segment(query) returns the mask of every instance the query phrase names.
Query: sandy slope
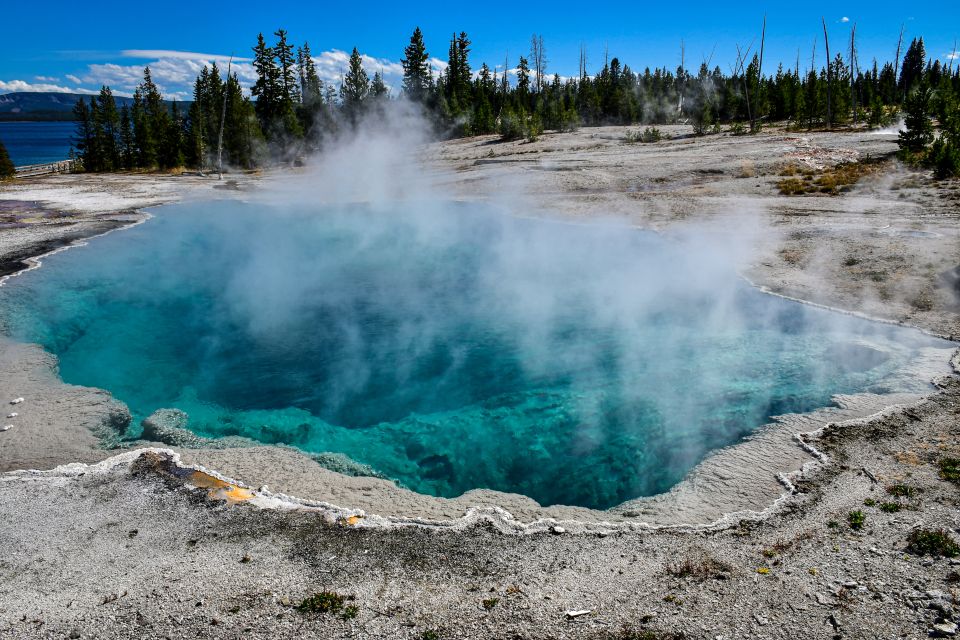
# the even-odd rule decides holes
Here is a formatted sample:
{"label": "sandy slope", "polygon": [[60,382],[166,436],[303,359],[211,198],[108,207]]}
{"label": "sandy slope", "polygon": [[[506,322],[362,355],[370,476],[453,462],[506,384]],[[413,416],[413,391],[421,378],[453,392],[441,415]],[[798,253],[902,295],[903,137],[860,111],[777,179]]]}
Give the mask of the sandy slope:
{"label": "sandy slope", "polygon": [[[952,380],[931,400],[900,397],[912,410],[893,409],[868,421],[850,422],[811,442],[831,456],[795,483],[796,493],[764,521],[710,532],[631,533],[637,522],[709,522],[730,511],[771,504],[785,489],[776,477],[814,459],[787,436],[873,413],[891,400],[857,396],[825,414],[793,418],[709,459],[671,494],[608,514],[561,508],[544,509],[522,497],[477,491],[453,501],[415,495],[373,478],[345,478],[288,449],[181,450],[184,462],[207,466],[247,484],[389,516],[419,516],[452,521],[474,504],[503,505],[522,522],[544,517],[618,523],[605,530],[563,522],[561,535],[542,524],[525,536],[506,535],[502,516],[461,523],[457,532],[430,529],[372,530],[328,523],[321,513],[261,511],[251,505],[217,506],[156,471],[132,474],[128,462],[107,469],[0,475],[0,544],[15,552],[0,564],[0,635],[61,637],[73,630],[92,637],[235,636],[418,637],[433,629],[443,637],[629,637],[624,628],[685,631],[689,637],[832,637],[923,636],[935,618],[953,616],[927,606],[950,588],[950,565],[902,555],[905,537],[916,521],[956,528],[956,488],[938,479],[931,463],[956,448],[958,392]],[[501,143],[483,138],[445,143],[428,150],[439,180],[460,197],[496,202],[501,193],[524,194],[512,207],[587,217],[625,215],[639,225],[667,230],[718,221],[754,229],[759,258],[747,269],[751,280],[776,292],[918,326],[942,335],[959,334],[952,290],[939,286],[938,274],[958,265],[956,193],[891,165],[843,196],[780,197],[775,187],[780,166],[789,160],[817,165],[890,153],[893,139],[867,133],[798,135],[774,131],[755,137],[682,138],[685,128],[663,128],[677,138],[652,145],[625,145],[621,127],[545,136],[537,143]],[[123,409],[102,392],[59,384],[51,358],[37,348],[0,344],[0,398],[24,396],[19,425],[0,436],[0,471],[105,458],[91,434],[124,421]],[[0,190],[17,230],[0,229],[0,253],[10,258],[118,224],[114,211],[211,193],[214,182],[196,178],[66,176]],[[301,614],[285,605],[323,587],[356,596],[357,618]],[[891,515],[861,506],[866,496],[884,497],[884,484],[903,478],[925,490],[906,511]],[[706,555],[726,564],[706,577],[678,578],[667,569],[684,558]],[[846,513],[860,507],[869,513],[867,530],[854,533],[846,524]],[[9,201],[44,202],[48,214],[38,215],[35,205]],[[568,622],[564,610],[592,611]]]}

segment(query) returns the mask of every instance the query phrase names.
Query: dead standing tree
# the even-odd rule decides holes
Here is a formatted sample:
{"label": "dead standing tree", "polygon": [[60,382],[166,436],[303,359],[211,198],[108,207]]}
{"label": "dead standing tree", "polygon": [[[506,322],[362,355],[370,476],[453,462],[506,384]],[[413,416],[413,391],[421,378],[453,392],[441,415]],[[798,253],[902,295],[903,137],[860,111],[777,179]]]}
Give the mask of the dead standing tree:
{"label": "dead standing tree", "polygon": [[753,116],[751,119],[751,132],[756,132],[758,126],[757,122],[759,118],[759,110],[761,106],[759,102],[760,98],[760,87],[762,80],[762,70],[765,39],[766,17],[764,14],[761,38],[761,45],[759,55],[755,93],[757,102],[756,108],[752,110]]}
{"label": "dead standing tree", "polygon": [[752,48],[753,42],[744,52],[738,43],[736,46],[737,50],[737,59],[735,67],[731,67],[732,75],[732,79],[741,76],[742,84],[744,90],[748,121],[753,122],[747,75],[744,66],[746,58]]}
{"label": "dead standing tree", "polygon": [[897,83],[899,76],[899,72],[900,56],[902,44],[904,28],[904,26],[902,23],[898,41],[895,60],[894,82]]}
{"label": "dead standing tree", "polygon": [[542,35],[535,34],[531,36],[531,42],[530,57],[534,67],[535,75],[534,80],[535,88],[535,92],[539,93],[543,90],[546,66],[547,62],[544,43]]}
{"label": "dead standing tree", "polygon": [[858,119],[857,114],[856,73],[857,65],[855,47],[856,22],[851,29],[850,46],[850,83],[852,106],[852,110],[853,123],[856,124]]}
{"label": "dead standing tree", "polygon": [[823,28],[825,41],[826,57],[827,83],[827,98],[826,111],[827,129],[832,128],[832,69],[827,30],[825,19],[822,17]]}

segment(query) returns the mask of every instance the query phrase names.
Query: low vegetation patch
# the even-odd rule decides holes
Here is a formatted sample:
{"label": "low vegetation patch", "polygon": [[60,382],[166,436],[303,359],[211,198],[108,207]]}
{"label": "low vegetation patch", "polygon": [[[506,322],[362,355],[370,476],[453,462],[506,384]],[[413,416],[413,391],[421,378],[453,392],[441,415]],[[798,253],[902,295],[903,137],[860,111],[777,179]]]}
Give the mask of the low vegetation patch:
{"label": "low vegetation patch", "polygon": [[913,498],[917,495],[918,489],[914,487],[900,483],[893,484],[886,487],[886,492],[890,495],[897,497]]}
{"label": "low vegetation patch", "polygon": [[782,195],[797,195],[816,194],[835,195],[850,190],[854,184],[864,177],[879,172],[884,167],[884,163],[879,160],[870,159],[865,161],[842,163],[819,171],[793,163],[788,164],[781,170],[780,175],[784,177],[776,184]]}
{"label": "low vegetation patch", "polygon": [[952,558],[960,555],[960,547],[946,531],[942,529],[933,530],[925,529],[915,529],[907,538],[907,550],[917,555],[927,555]]}
{"label": "low vegetation patch", "polygon": [[629,143],[649,143],[658,142],[664,138],[660,130],[654,127],[647,127],[642,131],[627,131],[625,137],[625,141]]}
{"label": "low vegetation patch", "polygon": [[941,478],[955,484],[960,484],[960,459],[950,457],[952,458],[943,458],[938,463],[939,472]]}
{"label": "low vegetation patch", "polygon": [[354,595],[344,595],[330,591],[323,591],[314,594],[306,598],[297,605],[297,610],[306,614],[340,614],[344,619],[355,618],[359,612],[359,608],[354,605],[345,604],[355,599]]}
{"label": "low vegetation patch", "polygon": [[851,511],[848,515],[848,521],[851,528],[855,530],[859,530],[863,528],[866,520],[866,516],[860,509],[855,511]]}
{"label": "low vegetation patch", "polygon": [[731,566],[712,557],[704,555],[697,557],[687,557],[676,563],[667,565],[666,570],[670,575],[681,578],[693,578],[702,580],[711,578],[726,579],[732,570]]}

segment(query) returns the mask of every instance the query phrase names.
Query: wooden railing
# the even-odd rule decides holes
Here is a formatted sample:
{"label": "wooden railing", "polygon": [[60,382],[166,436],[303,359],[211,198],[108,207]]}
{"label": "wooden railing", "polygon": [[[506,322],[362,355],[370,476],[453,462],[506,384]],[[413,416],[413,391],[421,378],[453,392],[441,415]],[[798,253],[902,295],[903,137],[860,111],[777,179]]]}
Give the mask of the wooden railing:
{"label": "wooden railing", "polygon": [[36,176],[57,173],[70,173],[74,168],[76,160],[71,159],[54,162],[19,166],[15,167],[15,174],[17,178]]}

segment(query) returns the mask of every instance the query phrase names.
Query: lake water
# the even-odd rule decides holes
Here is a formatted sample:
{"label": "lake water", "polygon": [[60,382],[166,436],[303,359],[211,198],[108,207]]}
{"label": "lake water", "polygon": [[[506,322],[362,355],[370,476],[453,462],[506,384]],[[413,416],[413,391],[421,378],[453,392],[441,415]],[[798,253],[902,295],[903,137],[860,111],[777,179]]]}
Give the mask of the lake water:
{"label": "lake water", "polygon": [[775,415],[827,406],[835,392],[925,390],[928,383],[902,374],[903,369],[928,349],[943,349],[944,372],[951,345],[914,331],[836,314],[763,294],[740,281],[732,265],[706,255],[702,246],[613,225],[583,226],[507,217],[480,209],[441,203],[408,204],[403,211],[222,201],[164,207],[149,222],[45,259],[44,266],[0,287],[0,323],[15,339],[39,343],[58,356],[64,381],[107,389],[127,404],[138,420],[159,408],[177,407],[190,414],[189,429],[208,437],[238,435],[269,443],[286,443],[310,452],[339,452],[414,490],[445,497],[482,487],[525,494],[544,504],[562,503],[604,508],[669,489],[711,450],[738,442]]}
{"label": "lake water", "polygon": [[0,138],[16,166],[44,163],[67,159],[77,126],[72,122],[0,122]]}

